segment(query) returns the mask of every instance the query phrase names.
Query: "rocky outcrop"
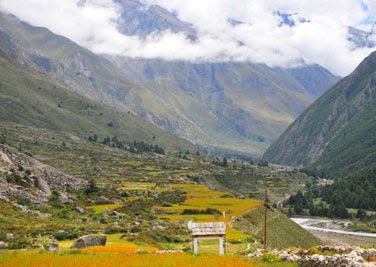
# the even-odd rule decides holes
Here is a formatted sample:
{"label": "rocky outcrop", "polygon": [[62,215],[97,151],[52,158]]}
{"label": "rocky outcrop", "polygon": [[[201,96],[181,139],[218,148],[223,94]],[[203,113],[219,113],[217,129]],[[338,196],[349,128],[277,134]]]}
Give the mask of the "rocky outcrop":
{"label": "rocky outcrop", "polygon": [[[290,262],[298,262],[300,267],[335,267],[339,266],[358,267],[365,267],[376,266],[372,263],[366,261],[371,258],[376,257],[376,249],[364,249],[356,247],[342,246],[328,246],[319,246],[312,250],[283,250],[281,251],[275,250],[268,252],[278,257],[282,260]],[[259,249],[254,252],[248,255],[248,257],[255,258],[261,257],[265,252]],[[316,251],[316,254],[311,254]]]}
{"label": "rocky outcrop", "polygon": [[38,189],[39,189],[45,193],[46,193],[47,196],[50,196],[52,194],[50,188],[45,180],[39,177],[37,177],[36,180],[37,180],[36,184]]}
{"label": "rocky outcrop", "polygon": [[14,239],[14,235],[11,233],[7,233],[6,235],[6,239],[9,240],[13,240]]}
{"label": "rocky outcrop", "polygon": [[8,243],[1,241],[0,242],[0,249],[7,249],[8,247]]}
{"label": "rocky outcrop", "polygon": [[[43,179],[47,183],[49,187],[55,188],[60,191],[66,191],[67,188],[79,189],[84,187],[87,185],[87,181],[80,179],[74,177],[66,174],[50,166],[48,166],[29,156],[16,150],[16,149],[6,145],[0,144],[0,151],[7,156],[8,160],[5,165],[9,167],[12,167],[17,169],[21,167],[22,169],[30,171],[31,175],[39,179]],[[2,165],[0,161],[0,166]]]}
{"label": "rocky outcrop", "polygon": [[0,199],[17,199],[21,198],[29,200],[31,203],[43,205],[47,203],[49,198],[52,194],[52,188],[59,191],[59,195],[67,195],[67,201],[69,201],[66,191],[68,188],[79,189],[83,188],[87,186],[87,181],[73,177],[42,163],[28,155],[19,151],[14,148],[4,144],[0,144]]}
{"label": "rocky outcrop", "polygon": [[94,235],[87,235],[81,237],[77,240],[74,243],[71,247],[72,248],[82,248],[94,246],[105,246],[107,241],[107,236],[103,235],[102,236]]}
{"label": "rocky outcrop", "polygon": [[81,207],[75,207],[75,211],[79,213],[84,213],[85,211],[85,209]]}
{"label": "rocky outcrop", "polygon": [[46,251],[51,252],[58,252],[59,250],[59,244],[55,243],[51,243],[49,244],[44,246],[46,250]]}
{"label": "rocky outcrop", "polygon": [[184,251],[182,250],[159,250],[155,253],[158,254],[175,254],[184,253]]}

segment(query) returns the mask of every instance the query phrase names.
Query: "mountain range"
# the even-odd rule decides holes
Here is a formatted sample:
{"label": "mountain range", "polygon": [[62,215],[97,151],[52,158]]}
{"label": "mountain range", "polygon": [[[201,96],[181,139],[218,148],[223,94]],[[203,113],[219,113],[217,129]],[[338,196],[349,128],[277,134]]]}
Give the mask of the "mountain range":
{"label": "mountain range", "polygon": [[[170,152],[179,150],[184,151],[188,150],[195,151],[196,147],[189,142],[163,130],[155,125],[149,123],[130,112],[125,112],[85,97],[84,84],[89,80],[82,79],[80,74],[74,75],[77,77],[66,75],[74,71],[74,67],[70,68],[63,65],[65,61],[62,59],[59,64],[52,63],[55,57],[45,58],[36,56],[31,49],[24,49],[21,40],[17,40],[21,43],[14,43],[15,38],[7,35],[4,31],[0,31],[0,121],[15,124],[21,124],[38,128],[64,132],[71,134],[80,138],[87,138],[95,135],[102,139],[106,137],[116,137],[123,141],[129,142],[140,141],[161,146]],[[38,29],[41,39],[47,31],[43,29]],[[89,60],[91,56],[96,57],[87,51],[85,59]],[[98,61],[111,67],[112,65],[105,60]],[[63,42],[72,43],[61,37],[55,37]],[[60,51],[57,48],[54,52],[57,58]],[[61,82],[63,77],[73,79]],[[4,25],[1,15],[0,29]],[[95,70],[98,65],[89,65]],[[35,39],[26,44],[34,44]],[[91,91],[86,91],[89,96]],[[122,86],[128,86],[125,82]],[[86,52],[81,49],[81,53]],[[100,92],[98,89],[98,97]]]}
{"label": "mountain range", "polygon": [[[305,108],[339,79],[319,65],[305,65],[290,69],[270,67],[264,64],[224,62],[208,62],[196,63],[185,61],[168,61],[160,59],[145,59],[103,55],[97,55],[78,45],[66,38],[55,34],[44,28],[32,26],[11,15],[0,13],[0,31],[3,37],[1,42],[12,42],[4,48],[21,64],[28,65],[55,83],[63,87],[124,113],[129,111],[166,130],[204,148],[235,151],[256,156],[261,155],[267,148]],[[194,41],[197,33],[189,23],[179,20],[175,14],[155,5],[147,6],[138,1],[130,0],[119,0],[123,11],[123,16],[119,23],[119,30],[125,34],[144,37],[149,34],[169,30],[175,32],[183,32]]]}

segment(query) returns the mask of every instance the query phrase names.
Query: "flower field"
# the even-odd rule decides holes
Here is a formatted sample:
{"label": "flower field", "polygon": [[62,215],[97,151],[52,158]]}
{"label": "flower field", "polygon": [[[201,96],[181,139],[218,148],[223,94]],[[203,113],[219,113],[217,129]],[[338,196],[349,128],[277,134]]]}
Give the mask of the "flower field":
{"label": "flower field", "polygon": [[257,266],[246,260],[235,256],[229,256],[207,255],[195,256],[188,254],[165,254],[161,255],[153,254],[147,254],[143,255],[135,254],[64,254],[49,254],[45,253],[39,254],[35,254],[27,256],[20,252],[20,253],[0,255],[0,267],[45,267],[43,266],[53,267],[63,266],[68,267],[85,267],[89,266],[94,267],[118,267],[122,266],[143,267],[173,267],[177,266],[181,267],[200,266],[236,267],[248,267]]}
{"label": "flower field", "polygon": [[199,214],[189,215],[182,215],[181,212],[186,209],[194,209],[203,210],[208,208],[215,209],[221,212],[226,211],[226,215],[228,219],[234,216],[238,216],[259,205],[261,202],[255,199],[239,199],[232,196],[227,193],[215,191],[212,191],[208,188],[202,185],[196,184],[173,184],[172,187],[180,190],[186,193],[186,199],[184,203],[176,204],[171,207],[163,207],[162,210],[168,214],[161,215],[162,218],[166,218],[175,221],[182,220],[186,221],[192,219],[199,222],[218,221],[223,221],[223,217],[216,215]]}
{"label": "flower field", "polygon": [[121,238],[122,234],[111,234],[113,235],[108,235],[108,241],[106,246],[90,247],[82,249],[81,250],[81,251],[93,253],[135,253],[138,251],[151,252],[155,252],[159,249],[155,247],[137,245],[137,244],[130,242],[127,241]]}

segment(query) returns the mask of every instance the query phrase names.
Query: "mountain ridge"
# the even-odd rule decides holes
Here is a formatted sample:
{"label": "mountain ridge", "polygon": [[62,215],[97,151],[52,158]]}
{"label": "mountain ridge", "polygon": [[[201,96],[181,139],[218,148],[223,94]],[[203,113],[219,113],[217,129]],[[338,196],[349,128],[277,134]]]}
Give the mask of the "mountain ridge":
{"label": "mountain ridge", "polygon": [[124,141],[133,142],[134,140],[146,142],[150,144],[156,143],[169,151],[186,150],[196,150],[195,146],[187,141],[175,136],[129,112],[123,112],[96,102],[53,82],[44,73],[17,62],[4,52],[3,47],[4,33],[0,33],[0,121],[15,123],[72,133],[81,137],[87,137],[95,134],[100,138],[116,136]]}
{"label": "mountain ridge", "polygon": [[323,71],[307,67],[307,79],[317,81],[324,80],[323,86],[317,92],[311,88],[305,88],[294,74],[280,68],[271,68],[263,64],[241,63],[199,63],[168,61],[153,59],[149,60],[98,56],[63,37],[55,35],[47,29],[35,27],[22,22],[16,18],[2,13],[0,17],[0,30],[9,36],[18,49],[17,53],[21,63],[30,65],[58,84],[98,102],[115,108],[123,112],[132,111],[144,119],[198,145],[238,151],[256,156],[261,155],[266,149],[299,114],[316,98],[318,93],[339,79]]}
{"label": "mountain ridge", "polygon": [[306,166],[308,170],[315,171],[323,175],[340,175],[366,168],[374,164],[376,145],[374,134],[376,130],[376,121],[373,115],[376,110],[376,52],[373,52],[358,66],[354,72],[340,81],[307,109],[264,154],[264,159],[275,163],[299,166]]}

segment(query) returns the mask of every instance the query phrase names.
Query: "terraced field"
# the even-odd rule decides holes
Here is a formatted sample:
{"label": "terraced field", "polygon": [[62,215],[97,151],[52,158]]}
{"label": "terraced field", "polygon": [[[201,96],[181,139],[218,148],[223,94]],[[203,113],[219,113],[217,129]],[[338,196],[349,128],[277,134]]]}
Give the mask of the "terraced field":
{"label": "terraced field", "polygon": [[221,214],[184,215],[180,214],[185,210],[189,209],[204,210],[209,208],[217,210],[221,213],[225,212],[227,219],[229,219],[233,216],[238,216],[255,207],[256,206],[260,205],[260,201],[255,199],[239,199],[228,193],[223,192],[213,191],[202,185],[194,184],[173,184],[172,188],[185,192],[186,199],[183,203],[175,204],[171,207],[162,207],[161,210],[169,214],[160,216],[162,218],[167,218],[174,221],[178,221],[180,220],[185,221],[192,220],[200,222],[201,221],[223,221],[224,219]]}
{"label": "terraced field", "polygon": [[[61,249],[60,256],[41,254],[39,248],[25,251],[13,250],[0,256],[0,266],[95,266],[113,266],[121,261],[125,266],[192,266],[196,265],[235,266],[258,266],[263,262],[250,262],[241,256],[253,249],[262,246],[262,239],[258,231],[253,232],[232,227],[235,218],[258,210],[261,201],[248,195],[259,196],[265,182],[272,181],[272,190],[282,195],[291,190],[291,184],[295,187],[299,181],[306,181],[307,177],[299,172],[277,172],[272,168],[244,162],[230,161],[227,167],[219,166],[210,158],[187,151],[174,154],[158,155],[151,153],[133,153],[101,144],[90,142],[84,138],[57,131],[39,129],[20,125],[4,123],[0,125],[0,138],[10,145],[40,161],[77,177],[89,180],[95,183],[93,190],[70,190],[69,194],[75,195],[71,202],[63,203],[58,199],[52,197],[46,206],[23,203],[28,209],[50,215],[45,218],[25,214],[9,203],[0,200],[0,239],[4,240],[6,233],[14,233],[16,239],[9,244],[15,249],[26,248],[36,245],[59,241]],[[227,220],[226,257],[216,257],[218,243],[213,240],[203,241],[200,245],[200,257],[193,257],[191,245],[192,240],[186,224],[190,219],[197,222],[220,221]],[[94,233],[108,235],[108,244],[104,247],[94,247],[81,250],[70,250],[73,240],[80,236]],[[150,253],[158,250],[182,250],[181,255],[138,255],[138,253]],[[274,225],[278,232],[278,216]],[[115,215],[109,215],[108,211],[116,211]],[[281,222],[286,224],[290,227],[288,219]],[[290,177],[286,180],[282,179],[283,174]],[[81,207],[83,211],[77,211],[76,207]],[[254,224],[258,228],[262,229],[260,224]],[[29,220],[25,228],[25,218]],[[235,186],[229,187],[233,180]],[[254,223],[243,221],[247,225]],[[137,262],[142,265],[133,265]]]}

